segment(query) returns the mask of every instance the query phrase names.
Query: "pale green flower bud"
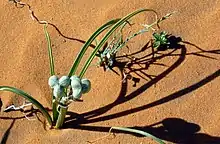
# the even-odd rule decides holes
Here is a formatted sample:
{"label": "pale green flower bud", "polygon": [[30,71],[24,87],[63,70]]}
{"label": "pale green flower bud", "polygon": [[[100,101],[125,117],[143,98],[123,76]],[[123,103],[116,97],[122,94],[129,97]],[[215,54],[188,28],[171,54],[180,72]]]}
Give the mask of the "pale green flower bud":
{"label": "pale green flower bud", "polygon": [[55,88],[53,87],[59,83],[58,77],[54,75],[50,77],[48,81],[49,86],[52,88]]}
{"label": "pale green flower bud", "polygon": [[63,92],[63,88],[58,84],[56,86],[55,84],[53,91],[53,95],[57,98],[61,97],[61,96]]}
{"label": "pale green flower bud", "polygon": [[76,76],[73,76],[69,79],[71,79],[71,83],[72,91],[73,98],[78,99],[80,99],[82,95],[82,87],[80,78]]}
{"label": "pale green flower bud", "polygon": [[82,91],[83,95],[84,93],[88,93],[90,91],[91,87],[91,82],[87,79],[82,79],[81,81],[82,87]]}
{"label": "pale green flower bud", "polygon": [[75,76],[71,76],[70,79],[73,80],[79,80],[80,82],[80,78],[78,76],[74,75]]}
{"label": "pale green flower bud", "polygon": [[72,90],[72,93],[73,91],[72,95],[74,99],[80,99],[82,96],[82,88],[81,90],[77,89]]}
{"label": "pale green flower bud", "polygon": [[59,84],[63,87],[68,87],[70,84],[70,78],[67,76],[62,76],[59,80]]}

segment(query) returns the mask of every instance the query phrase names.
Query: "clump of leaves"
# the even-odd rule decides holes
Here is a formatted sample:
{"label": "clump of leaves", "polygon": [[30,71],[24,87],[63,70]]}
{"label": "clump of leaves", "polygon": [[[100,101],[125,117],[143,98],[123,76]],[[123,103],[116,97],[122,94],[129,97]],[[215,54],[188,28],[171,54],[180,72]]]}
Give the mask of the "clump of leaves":
{"label": "clump of leaves", "polygon": [[159,33],[153,33],[153,48],[157,48],[169,45],[170,43],[168,40],[168,33],[164,31],[163,31]]}

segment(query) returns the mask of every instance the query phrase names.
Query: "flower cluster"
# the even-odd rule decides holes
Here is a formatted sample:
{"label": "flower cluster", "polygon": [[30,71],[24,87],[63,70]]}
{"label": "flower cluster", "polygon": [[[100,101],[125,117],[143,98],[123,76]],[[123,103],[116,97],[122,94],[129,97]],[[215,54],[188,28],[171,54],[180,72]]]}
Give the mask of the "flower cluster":
{"label": "flower cluster", "polygon": [[53,96],[55,97],[56,101],[63,105],[67,105],[71,103],[71,101],[75,100],[79,100],[82,96],[82,94],[89,92],[90,88],[91,88],[91,84],[89,80],[87,79],[81,79],[77,76],[73,76],[69,77],[67,76],[63,76],[60,78],[59,78],[55,75],[54,75],[50,77],[48,81],[49,86],[53,89]]}

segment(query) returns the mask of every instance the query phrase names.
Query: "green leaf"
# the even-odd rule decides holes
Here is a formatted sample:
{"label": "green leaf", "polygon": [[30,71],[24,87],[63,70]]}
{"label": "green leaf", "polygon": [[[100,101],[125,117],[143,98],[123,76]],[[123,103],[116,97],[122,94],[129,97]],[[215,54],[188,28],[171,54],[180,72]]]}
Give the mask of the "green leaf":
{"label": "green leaf", "polygon": [[7,91],[12,92],[19,95],[20,96],[21,96],[32,103],[34,105],[39,109],[48,121],[51,126],[52,126],[52,121],[51,117],[45,108],[36,100],[31,96],[23,91],[13,87],[7,86],[0,86],[0,91]]}
{"label": "green leaf", "polygon": [[161,42],[159,41],[155,41],[153,44],[153,48],[158,48],[161,44]]}
{"label": "green leaf", "polygon": [[[54,64],[54,58],[52,53],[52,49],[50,37],[49,33],[47,31],[47,24],[44,24],[44,31],[48,46],[48,53],[50,68],[50,74],[51,76],[55,75]],[[55,122],[58,116],[58,113],[56,109],[57,103],[56,105],[56,101],[53,101],[54,99],[53,95],[51,96],[52,98],[52,106],[53,110],[52,108],[53,114],[53,119]]]}
{"label": "green leaf", "polygon": [[79,53],[78,53],[77,57],[74,62],[72,66],[68,75],[70,78],[75,73],[78,66],[83,56],[90,45],[97,37],[100,34],[105,30],[120,20],[121,19],[114,19],[110,21],[101,26],[98,30],[93,33],[93,34],[86,42]]}
{"label": "green leaf", "polygon": [[153,36],[155,40],[159,40],[161,36],[159,35],[161,34],[155,33],[154,32]]}
{"label": "green leaf", "polygon": [[51,42],[49,34],[47,31],[47,24],[45,24],[44,27],[44,31],[48,46],[48,53],[50,64],[50,73],[51,77],[53,75],[55,75],[54,66],[54,60],[52,52]]}
{"label": "green leaf", "polygon": [[131,132],[134,133],[138,134],[151,138],[160,144],[165,144],[162,140],[146,132],[139,130],[129,128],[123,127],[111,127],[110,131],[110,133],[112,129],[123,131]]}
{"label": "green leaf", "polygon": [[161,36],[165,37],[168,33],[164,31],[162,31],[161,34]]}
{"label": "green leaf", "polygon": [[115,30],[126,22],[131,18],[137,14],[145,11],[152,11],[156,13],[154,10],[148,9],[141,9],[136,11],[135,11],[129,14],[116,23],[106,34],[95,48],[94,50],[86,62],[81,72],[80,73],[79,77],[82,78],[89,66],[97,53],[102,46],[103,48],[103,46],[108,39],[114,31],[117,31]]}

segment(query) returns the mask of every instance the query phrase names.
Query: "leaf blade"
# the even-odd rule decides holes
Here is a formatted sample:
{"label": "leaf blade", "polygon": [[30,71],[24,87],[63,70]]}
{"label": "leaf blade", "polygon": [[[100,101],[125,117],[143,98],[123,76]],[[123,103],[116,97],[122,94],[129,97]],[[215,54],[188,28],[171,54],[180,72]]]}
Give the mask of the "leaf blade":
{"label": "leaf blade", "polygon": [[140,9],[138,10],[133,12],[129,14],[117,22],[107,33],[102,39],[96,47],[95,49],[90,56],[86,62],[83,68],[80,73],[79,77],[82,78],[88,68],[95,56],[99,49],[104,45],[107,40],[115,30],[125,22],[127,21],[134,16],[139,13],[146,11],[151,11],[157,13],[154,10],[150,9]]}
{"label": "leaf blade", "polygon": [[151,138],[160,144],[165,144],[162,140],[154,136],[149,133],[139,130],[125,127],[111,127],[110,131],[110,133],[112,129],[124,131],[135,133],[145,136]]}
{"label": "leaf blade", "polygon": [[51,126],[52,126],[52,119],[51,117],[45,108],[36,100],[28,94],[21,90],[13,87],[7,86],[0,86],[0,91],[7,91],[12,92],[19,95],[20,96],[21,96],[29,101],[37,107],[42,113],[46,118]]}
{"label": "leaf blade", "polygon": [[54,64],[54,58],[52,53],[52,49],[50,36],[47,30],[47,24],[44,24],[44,33],[47,41],[48,49],[48,54],[50,66],[50,73],[51,77],[53,75],[55,75]]}
{"label": "leaf blade", "polygon": [[74,62],[72,66],[68,75],[70,77],[75,73],[78,66],[83,56],[90,45],[96,38],[99,34],[100,34],[105,30],[114,24],[118,21],[120,20],[118,19],[114,19],[112,20],[111,20],[106,23],[96,30],[93,34],[86,42],[79,53],[78,53],[77,57]]}

